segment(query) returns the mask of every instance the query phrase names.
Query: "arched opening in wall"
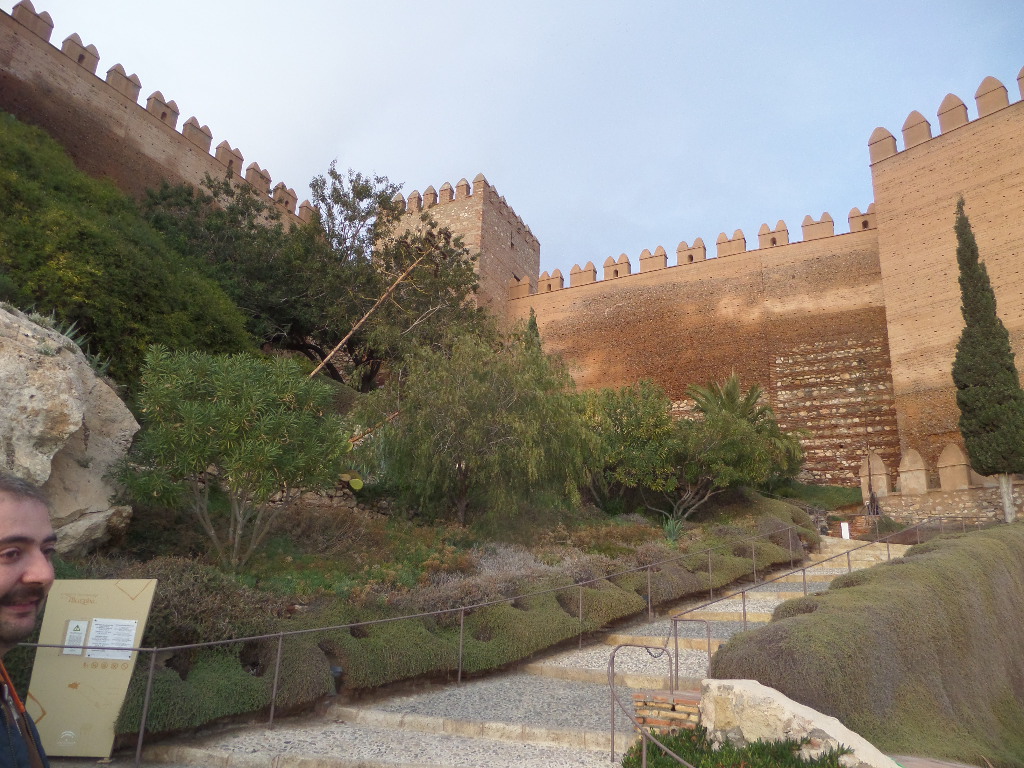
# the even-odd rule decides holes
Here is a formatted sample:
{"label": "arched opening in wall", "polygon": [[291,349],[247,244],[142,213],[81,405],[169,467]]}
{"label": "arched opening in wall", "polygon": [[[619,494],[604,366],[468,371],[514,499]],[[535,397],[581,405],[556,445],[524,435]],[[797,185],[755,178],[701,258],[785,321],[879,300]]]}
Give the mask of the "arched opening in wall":
{"label": "arched opening in wall", "polygon": [[619,277],[619,272],[617,269],[613,271],[613,277],[615,278]]}
{"label": "arched opening in wall", "polygon": [[549,282],[547,285],[546,283],[546,292],[550,292],[552,290],[552,286]]}
{"label": "arched opening in wall", "polygon": [[777,244],[777,238],[773,237],[770,240],[770,245],[772,246],[776,246]]}
{"label": "arched opening in wall", "polygon": [[82,64],[84,63],[85,59],[85,55],[83,54],[79,54],[77,58],[77,63],[81,65]]}
{"label": "arched opening in wall", "polygon": [[167,112],[165,111],[163,112],[162,112],[160,117],[161,121],[165,121],[167,117]]}
{"label": "arched opening in wall", "polygon": [[694,257],[691,253],[689,256],[688,254],[688,263],[693,263],[694,261]]}
{"label": "arched opening in wall", "polygon": [[229,159],[227,165],[228,175],[233,177],[234,173],[234,163],[233,159]]}
{"label": "arched opening in wall", "polygon": [[862,220],[862,229],[868,229],[869,225],[869,224],[868,220],[864,219],[866,220]]}

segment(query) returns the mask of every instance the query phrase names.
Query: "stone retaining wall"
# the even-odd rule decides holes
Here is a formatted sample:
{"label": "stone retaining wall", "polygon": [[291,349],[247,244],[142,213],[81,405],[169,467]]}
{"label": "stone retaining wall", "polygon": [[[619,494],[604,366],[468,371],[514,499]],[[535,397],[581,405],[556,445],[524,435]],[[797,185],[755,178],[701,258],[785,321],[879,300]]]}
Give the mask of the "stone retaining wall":
{"label": "stone retaining wall", "polygon": [[[893,494],[877,499],[883,513],[902,522],[916,523],[939,517],[963,517],[982,521],[1003,519],[1002,504],[998,487],[973,487],[950,491],[935,489],[922,494]],[[1018,515],[1024,514],[1024,483],[1014,483],[1014,500]]]}

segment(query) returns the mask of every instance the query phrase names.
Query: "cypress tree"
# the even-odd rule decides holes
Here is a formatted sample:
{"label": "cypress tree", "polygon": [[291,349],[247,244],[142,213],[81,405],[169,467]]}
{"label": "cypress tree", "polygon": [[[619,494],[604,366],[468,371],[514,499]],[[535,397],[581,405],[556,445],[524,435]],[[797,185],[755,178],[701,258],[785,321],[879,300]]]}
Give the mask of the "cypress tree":
{"label": "cypress tree", "polygon": [[960,413],[959,426],[972,467],[983,475],[998,475],[1006,521],[1010,522],[1015,518],[1010,474],[1024,472],[1024,392],[1021,388],[1008,333],[996,312],[996,300],[985,265],[980,260],[977,244],[964,209],[964,201],[961,197],[957,203],[955,227],[957,242],[956,252],[965,326],[957,345],[952,374],[957,390],[956,398]]}

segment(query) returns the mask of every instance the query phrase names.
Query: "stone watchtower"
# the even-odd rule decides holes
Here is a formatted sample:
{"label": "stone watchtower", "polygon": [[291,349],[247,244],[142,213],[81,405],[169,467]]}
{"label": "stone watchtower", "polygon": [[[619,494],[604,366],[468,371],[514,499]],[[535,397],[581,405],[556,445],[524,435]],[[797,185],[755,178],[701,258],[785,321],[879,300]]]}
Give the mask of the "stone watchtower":
{"label": "stone watchtower", "polygon": [[471,252],[479,254],[477,269],[479,280],[478,305],[487,308],[501,319],[506,319],[510,281],[527,280],[535,289],[539,265],[540,244],[530,229],[481,173],[473,179],[472,188],[466,179],[460,180],[454,187],[446,181],[437,192],[431,185],[421,194],[414,190],[405,198],[399,195],[395,198],[405,206],[406,214],[399,227],[410,229],[420,226],[420,216],[427,212],[440,225],[448,228],[461,237]]}

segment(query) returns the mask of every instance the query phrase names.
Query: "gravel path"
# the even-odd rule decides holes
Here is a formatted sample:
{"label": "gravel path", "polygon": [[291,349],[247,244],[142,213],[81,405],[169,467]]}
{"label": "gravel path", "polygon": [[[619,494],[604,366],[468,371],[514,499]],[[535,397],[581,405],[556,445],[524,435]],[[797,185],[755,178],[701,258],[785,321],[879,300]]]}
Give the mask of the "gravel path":
{"label": "gravel path", "polygon": [[[413,694],[390,698],[366,707],[375,710],[442,717],[460,720],[515,723],[561,729],[604,731],[608,730],[610,693],[607,684],[568,681],[527,674],[512,674],[499,677],[490,677],[465,683],[460,686],[446,686]],[[579,668],[598,668],[606,671],[611,650],[608,646],[596,646],[552,657],[544,662]],[[666,663],[663,659],[660,671],[645,673],[667,675]],[[570,658],[580,654],[588,660],[571,663]],[[622,717],[618,726],[629,727],[628,719]]]}
{"label": "gravel path", "polygon": [[[615,662],[615,673],[622,674],[666,677],[672,673],[666,656],[650,653],[645,649],[633,647],[623,647],[617,652]],[[545,659],[543,663],[567,668],[588,669],[607,672],[612,648],[606,645],[601,645],[561,654]],[[684,650],[680,653],[679,668],[680,678],[702,678],[706,673],[709,658],[705,651]],[[602,686],[606,692],[608,686]]]}

